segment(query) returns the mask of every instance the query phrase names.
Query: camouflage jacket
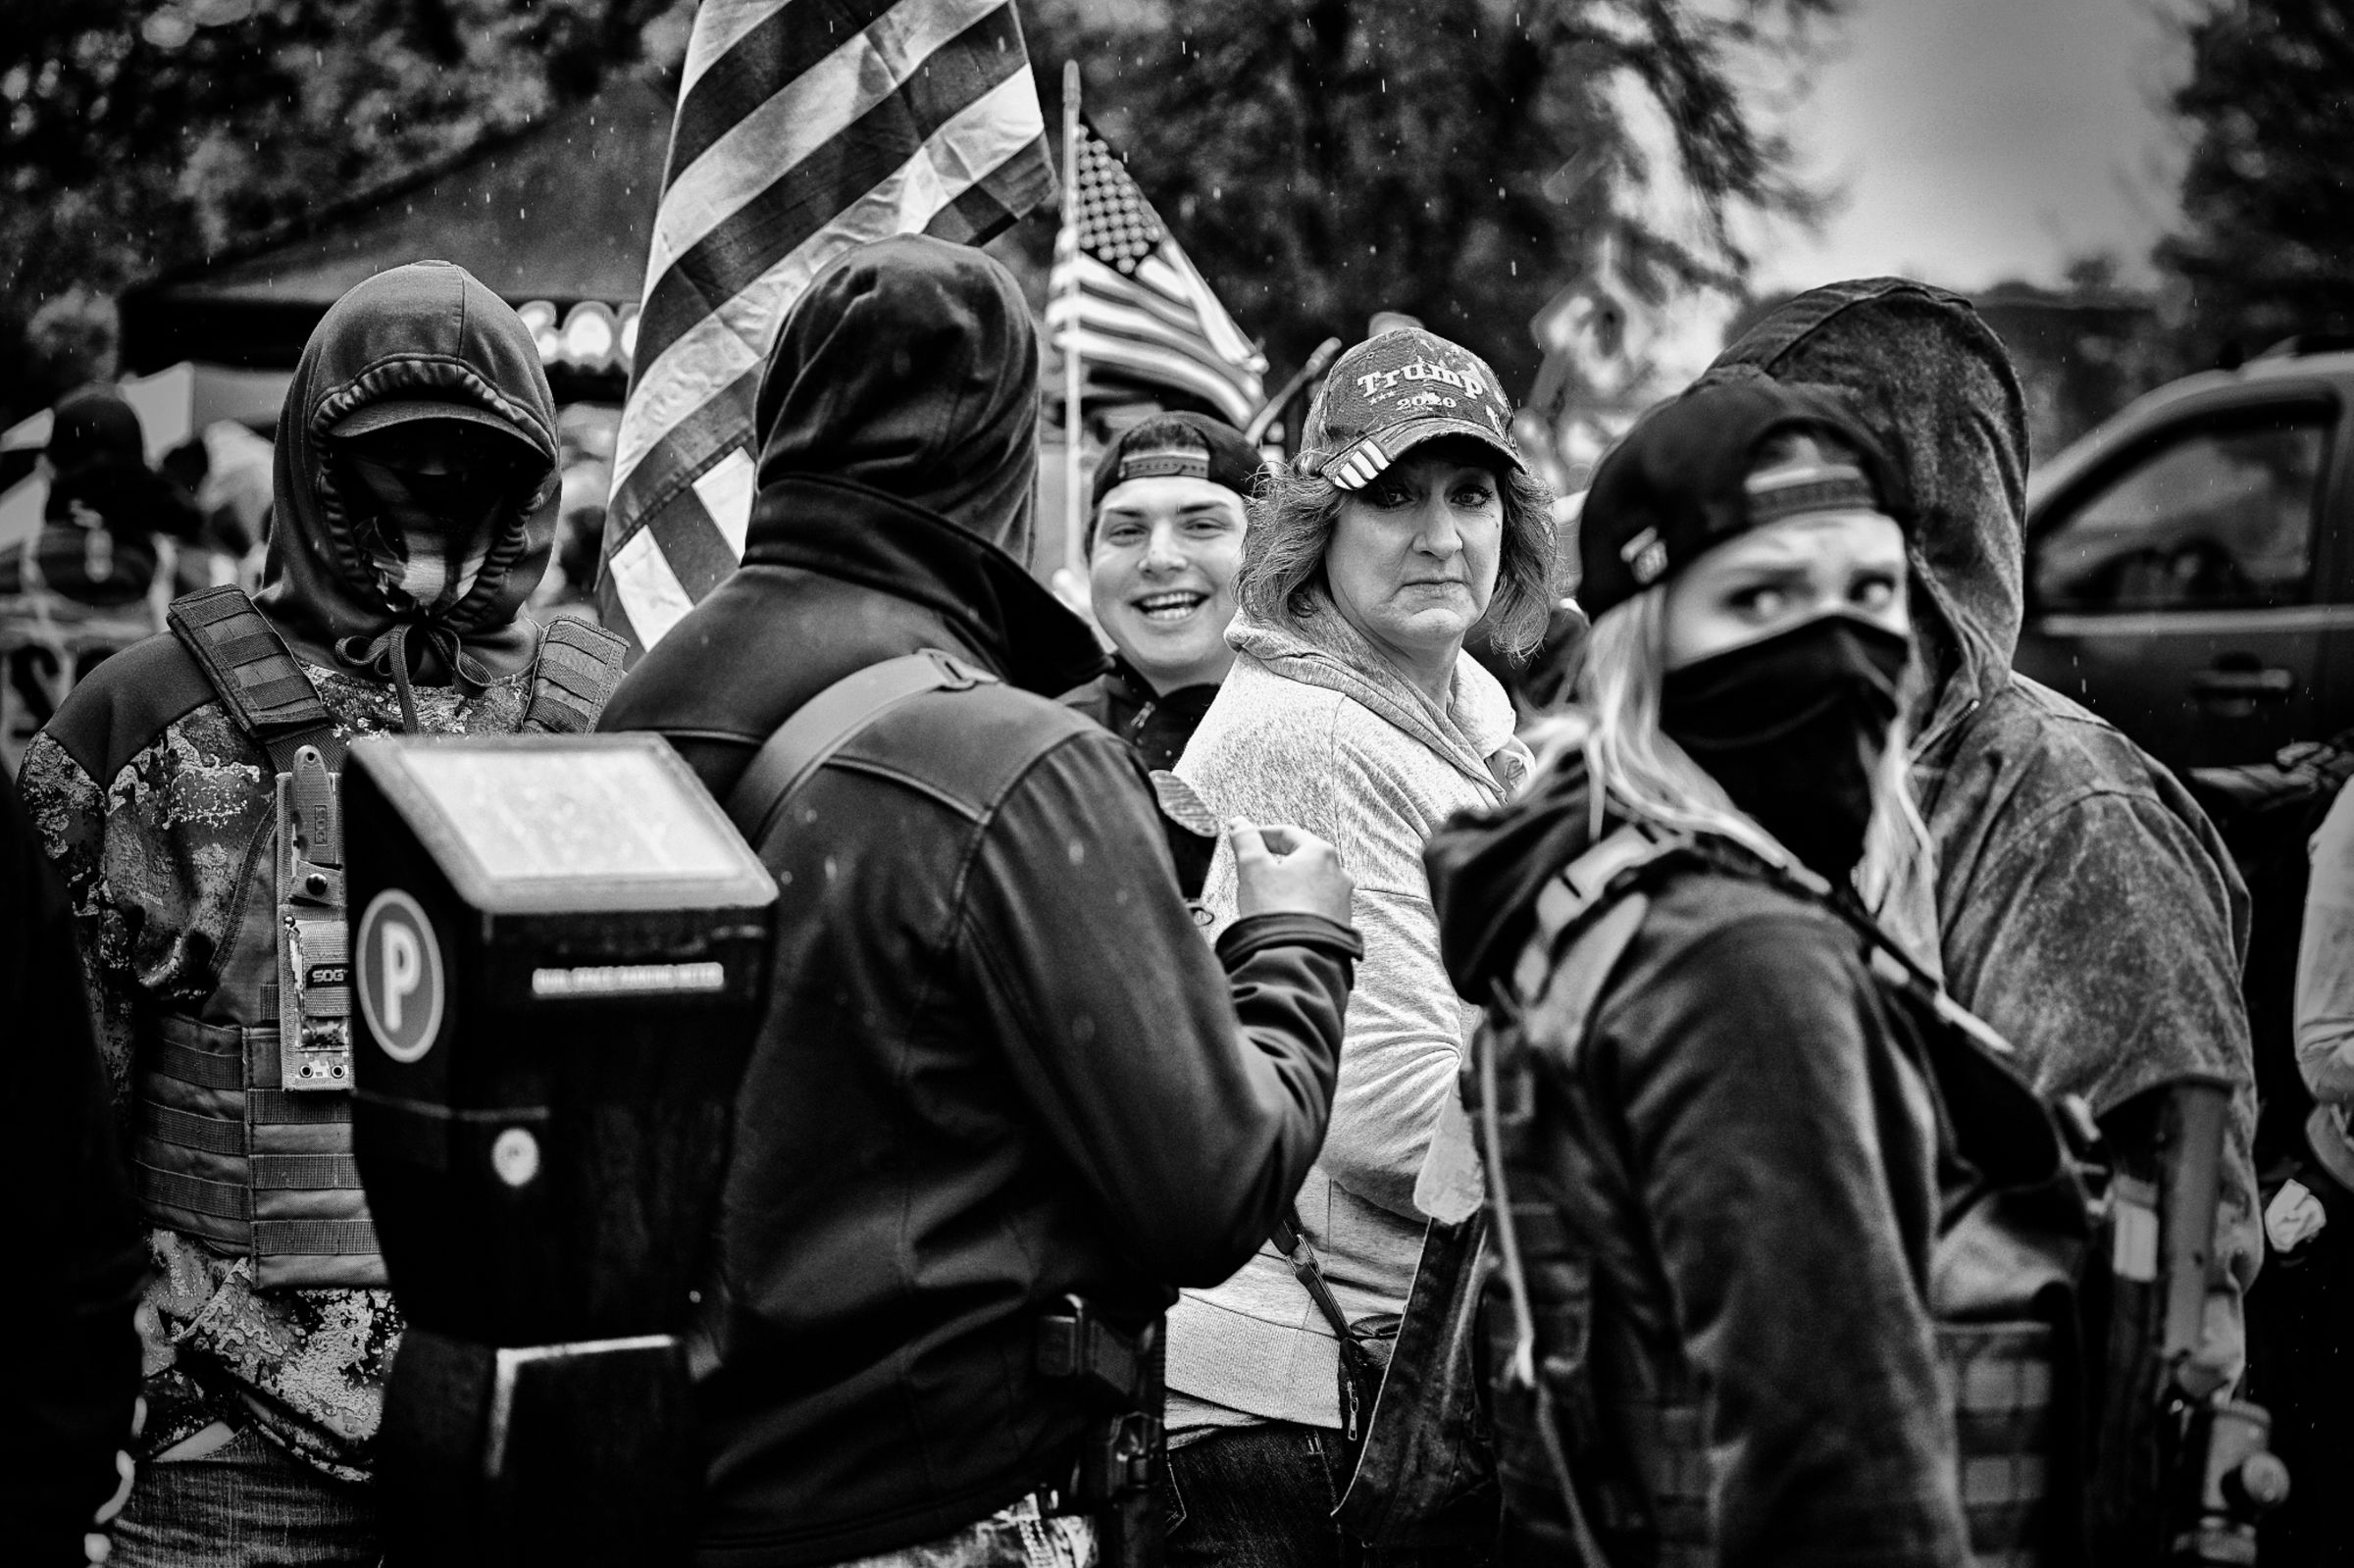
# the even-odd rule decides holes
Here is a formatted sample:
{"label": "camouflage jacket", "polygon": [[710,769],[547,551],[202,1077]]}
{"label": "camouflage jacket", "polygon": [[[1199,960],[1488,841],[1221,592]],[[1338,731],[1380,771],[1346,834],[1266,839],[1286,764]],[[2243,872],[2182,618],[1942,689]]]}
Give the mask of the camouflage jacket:
{"label": "camouflage jacket", "polygon": [[[85,684],[114,691],[84,692],[28,748],[19,782],[26,808],[68,887],[118,1113],[128,1128],[140,1013],[155,1006],[189,1008],[214,989],[213,957],[228,948],[239,918],[246,856],[275,827],[275,778],[268,759],[216,700],[175,716],[138,713],[138,667],[171,651],[169,634],[103,665]],[[161,1452],[217,1420],[259,1425],[269,1437],[326,1473],[353,1481],[366,1477],[386,1371],[401,1329],[389,1292],[377,1290],[256,1290],[249,1259],[226,1257],[175,1230],[151,1229],[145,1392],[149,1409],[139,1456]],[[416,688],[419,729],[426,733],[508,733],[521,724],[529,679],[518,674],[470,696],[451,686]],[[401,714],[391,686],[305,663],[305,670],[346,736],[401,731]]]}

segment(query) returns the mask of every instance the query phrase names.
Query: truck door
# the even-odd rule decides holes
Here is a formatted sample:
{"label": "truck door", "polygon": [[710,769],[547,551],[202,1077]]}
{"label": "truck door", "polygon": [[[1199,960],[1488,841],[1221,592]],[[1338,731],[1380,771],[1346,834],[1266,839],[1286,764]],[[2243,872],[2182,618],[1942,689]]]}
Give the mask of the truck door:
{"label": "truck door", "polygon": [[2182,414],[2131,441],[2040,510],[2029,526],[2027,621],[2017,667],[2099,713],[2175,769],[2265,761],[2282,744],[2321,733],[2328,635],[2336,619],[2354,624],[2354,610],[2328,604],[2319,522],[2337,412],[2331,400],[2307,396]]}

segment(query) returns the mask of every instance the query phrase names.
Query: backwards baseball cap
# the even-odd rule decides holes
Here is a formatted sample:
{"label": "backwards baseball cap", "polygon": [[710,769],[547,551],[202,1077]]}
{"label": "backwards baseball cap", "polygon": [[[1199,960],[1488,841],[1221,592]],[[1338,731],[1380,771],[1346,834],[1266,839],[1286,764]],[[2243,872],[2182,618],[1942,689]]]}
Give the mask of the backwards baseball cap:
{"label": "backwards baseball cap", "polygon": [[1299,468],[1305,474],[1320,474],[1342,490],[1359,489],[1417,444],[1442,435],[1470,436],[1499,453],[1518,472],[1528,469],[1510,433],[1511,411],[1493,371],[1478,355],[1421,329],[1399,329],[1351,347],[1332,368],[1309,414]]}
{"label": "backwards baseball cap", "polygon": [[433,420],[454,421],[486,427],[523,442],[537,451],[537,442],[522,426],[479,405],[450,399],[409,397],[384,399],[365,404],[335,423],[329,432],[337,437],[355,436],[418,421]]}
{"label": "backwards baseball cap", "polygon": [[[1732,536],[1790,517],[1834,512],[1873,512],[1909,527],[1912,512],[1903,477],[1858,421],[1827,390],[1756,379],[1702,386],[1653,408],[1602,460],[1581,510],[1578,531],[1582,574],[1576,599],[1596,619]],[[1772,437],[1795,435],[1788,452],[1761,469],[1759,455]]]}
{"label": "backwards baseball cap", "polygon": [[1090,535],[1092,541],[1093,518],[1111,489],[1131,480],[1175,477],[1199,479],[1229,488],[1247,499],[1252,495],[1264,464],[1237,428],[1213,417],[1186,411],[1155,414],[1122,432],[1104,451],[1094,472],[1090,499]]}
{"label": "backwards baseball cap", "polygon": [[112,386],[92,385],[71,391],[56,403],[45,454],[55,469],[67,473],[109,462],[133,467],[145,466],[144,436],[140,420],[128,402]]}

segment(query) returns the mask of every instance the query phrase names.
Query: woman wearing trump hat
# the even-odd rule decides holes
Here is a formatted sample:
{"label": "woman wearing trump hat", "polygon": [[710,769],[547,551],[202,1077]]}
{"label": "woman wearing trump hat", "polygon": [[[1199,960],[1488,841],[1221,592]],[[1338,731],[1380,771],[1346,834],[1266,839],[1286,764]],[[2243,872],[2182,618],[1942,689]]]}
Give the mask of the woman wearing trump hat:
{"label": "woman wearing trump hat", "polygon": [[[1175,770],[1220,817],[1297,823],[1335,843],[1357,884],[1352,919],[1366,944],[1349,1013],[1330,1131],[1289,1224],[1225,1286],[1188,1293],[1170,1315],[1171,1562],[1329,1563],[1343,1547],[1331,1513],[1350,1477],[1427,1229],[1411,1195],[1435,1116],[1452,1088],[1474,1013],[1455,996],[1442,967],[1420,854],[1429,832],[1453,813],[1505,802],[1529,768],[1508,694],[1461,645],[1483,616],[1497,648],[1521,657],[1542,633],[1553,602],[1550,493],[1529,472],[1510,434],[1510,408],[1484,360],[1432,332],[1406,329],[1361,342],[1335,365],[1311,410],[1300,460],[1270,477],[1253,504],[1229,640],[1235,662]],[[1495,1528],[1490,1504],[1433,1524],[1428,1561],[1481,1561]],[[1233,854],[1221,846],[1203,894],[1218,927],[1237,916]]]}

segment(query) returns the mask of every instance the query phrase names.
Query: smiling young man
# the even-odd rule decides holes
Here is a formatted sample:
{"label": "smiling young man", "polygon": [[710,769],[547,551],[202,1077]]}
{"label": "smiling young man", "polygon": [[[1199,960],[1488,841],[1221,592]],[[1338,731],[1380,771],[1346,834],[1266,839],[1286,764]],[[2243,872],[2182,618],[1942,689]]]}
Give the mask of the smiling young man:
{"label": "smiling young man", "polygon": [[1157,414],[1125,431],[1104,454],[1096,471],[1091,503],[1090,587],[1096,619],[1117,649],[1111,670],[1062,699],[1125,740],[1149,769],[1173,769],[1235,658],[1224,637],[1235,609],[1231,586],[1242,562],[1247,503],[1261,463],[1238,430],[1209,416],[1181,412]]}

